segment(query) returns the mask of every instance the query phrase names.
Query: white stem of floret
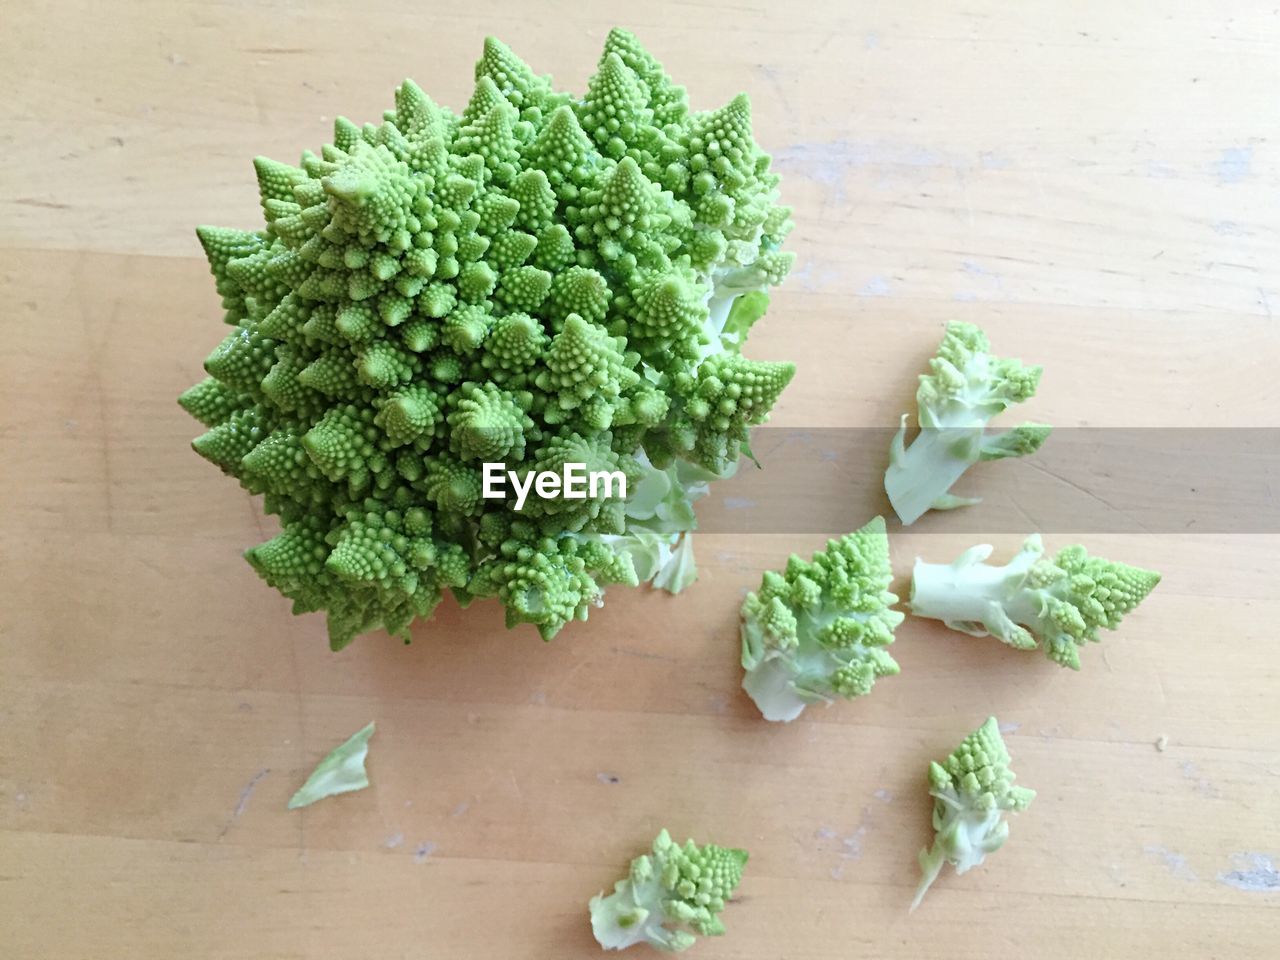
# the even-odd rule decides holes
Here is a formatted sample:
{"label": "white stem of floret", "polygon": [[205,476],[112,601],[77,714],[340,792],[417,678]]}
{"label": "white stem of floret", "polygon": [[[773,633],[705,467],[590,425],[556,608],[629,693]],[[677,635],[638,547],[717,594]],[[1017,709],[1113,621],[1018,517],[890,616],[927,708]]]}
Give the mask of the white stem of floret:
{"label": "white stem of floret", "polygon": [[[653,465],[642,446],[632,454],[643,470],[643,476],[631,490],[627,505],[628,518],[637,521],[657,521],[643,525],[665,531],[681,532],[693,526],[672,524],[672,517],[663,510],[664,502],[670,502],[673,494],[684,505],[690,505],[708,494],[712,480],[731,478],[736,471],[736,463],[718,475],[681,461],[662,469]],[[636,508],[642,502],[657,502],[657,509],[652,513]]]}
{"label": "white stem of floret", "polygon": [[670,564],[675,552],[675,546],[682,534],[678,532],[656,533],[641,529],[637,533],[619,534],[575,534],[582,541],[590,540],[608,546],[616,552],[630,554],[639,582],[643,584],[651,582]]}
{"label": "white stem of floret", "polygon": [[913,911],[919,906],[928,890],[939,875],[942,867],[946,861],[945,856],[941,853],[936,839],[931,848],[921,850],[919,857],[919,862],[922,872],[922,877],[908,911]]}
{"label": "white stem of floret", "polygon": [[737,298],[748,293],[767,290],[768,285],[764,280],[760,271],[748,265],[735,264],[731,266],[720,266],[701,276],[700,281],[708,291],[706,298],[708,314],[702,328],[702,335],[695,364],[699,365],[708,357],[726,352],[722,337],[728,317]]}
{"label": "white stem of floret", "polygon": [[[656,875],[638,885],[627,879],[617,882],[614,893],[608,896],[598,895],[590,901],[589,908],[594,936],[605,950],[623,950],[640,943],[647,943],[659,949],[671,950],[672,932],[663,925],[669,921],[662,904],[665,891]],[[644,911],[642,919],[625,927],[618,924],[619,918],[636,916],[638,911]]]}
{"label": "white stem of floret", "polygon": [[989,544],[970,549],[952,564],[929,564],[917,559],[914,569],[909,604],[914,616],[942,620],[949,628],[975,636],[994,635],[1007,642],[1016,623],[1031,628],[1034,634],[1039,625],[1039,601],[1034,592],[1024,588],[1026,573],[1044,552],[1038,537],[1033,535],[1010,563],[1000,566],[983,563],[993,550]]}
{"label": "white stem of floret", "polygon": [[983,427],[923,428],[909,447],[903,447],[907,418],[904,414],[891,451],[890,464],[885,474],[885,489],[892,506],[904,525],[909,525],[930,509],[942,509],[976,503],[977,500],[955,498],[948,502],[949,489],[980,456]]}
{"label": "white stem of floret", "polygon": [[904,525],[909,525],[930,509],[943,510],[976,504],[981,499],[956,497],[949,494],[950,489],[969,467],[980,459],[984,429],[1003,404],[993,409],[990,391],[990,355],[973,354],[961,371],[966,384],[960,395],[939,406],[921,404],[918,409],[919,433],[908,447],[904,444],[908,415],[903,415],[891,447],[890,465],[885,474],[885,487],[889,500]]}
{"label": "white stem of floret", "polygon": [[723,331],[733,304],[739,296],[763,287],[754,287],[749,290],[739,289],[725,289],[715,290],[708,294],[706,301],[708,310],[707,318],[703,321],[702,334],[697,345],[697,354],[694,365],[700,365],[708,357],[726,352],[722,338]]}
{"label": "white stem of floret", "polygon": [[[874,617],[873,613],[824,608],[816,613],[801,610],[797,614],[797,647],[783,651],[769,644],[757,622],[743,622],[741,629],[744,675],[742,686],[755,703],[766,720],[788,722],[797,718],[808,704],[834,702],[834,697],[823,691],[829,689],[831,675],[847,662],[816,641],[819,633],[836,619],[845,618],[866,622]],[[856,660],[870,648],[856,643],[849,650],[849,660]]]}
{"label": "white stem of floret", "polygon": [[795,676],[791,662],[779,653],[773,652],[760,661],[755,668],[747,671],[742,682],[743,688],[759,709],[765,720],[776,722],[789,722],[797,718],[809,703],[822,699],[810,694],[803,697],[793,683]]}
{"label": "white stem of floret", "polygon": [[924,874],[910,909],[916,908],[939,873],[944,863],[952,863],[957,874],[962,874],[983,862],[987,853],[993,852],[1003,844],[1007,831],[1002,822],[1003,811],[998,807],[991,810],[977,810],[970,807],[963,796],[952,786],[939,790],[934,790],[930,793],[938,801],[935,805],[935,827],[937,835],[930,850],[921,856],[921,866]]}
{"label": "white stem of floret", "polygon": [[697,575],[693,544],[693,532],[687,531],[679,535],[679,543],[664,543],[659,551],[658,569],[651,581],[654,588],[664,590],[674,595],[681,592],[696,580]]}
{"label": "white stem of floret", "polygon": [[962,874],[983,862],[987,853],[993,852],[1001,846],[1007,829],[1002,829],[1003,810],[997,807],[990,810],[976,810],[965,805],[963,798],[952,789],[942,792],[934,792],[935,798],[945,799],[943,821],[938,833],[951,837],[951,848],[946,859],[953,865],[957,874]]}

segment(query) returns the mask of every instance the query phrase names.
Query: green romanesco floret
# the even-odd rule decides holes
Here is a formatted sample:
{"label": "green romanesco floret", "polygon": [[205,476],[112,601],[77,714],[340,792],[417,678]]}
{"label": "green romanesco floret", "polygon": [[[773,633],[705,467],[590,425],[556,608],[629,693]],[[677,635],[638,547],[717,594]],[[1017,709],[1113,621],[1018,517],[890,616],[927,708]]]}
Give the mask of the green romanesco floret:
{"label": "green romanesco floret", "polygon": [[817,552],[808,563],[793,553],[783,573],[765,572],[759,591],[748,594],[741,609],[742,666],[746,672],[742,685],[768,721],[791,721],[810,703],[834,701],[838,697],[850,699],[869,693],[878,677],[896,675],[900,668],[886,650],[905,615],[891,608],[899,599],[887,589],[892,578],[884,519],[878,516],[862,528],[838,540],[828,541],[826,550]]}
{"label": "green romanesco floret", "polygon": [[932,823],[936,833],[932,846],[921,850],[919,857],[922,879],[910,908],[915,910],[945,863],[952,863],[958,875],[983,862],[986,855],[999,849],[1008,837],[1008,825],[1004,818],[1005,811],[1024,811],[1035,796],[1035,791],[1015,785],[1008,754],[995,717],[990,717],[980,728],[965,738],[952,754],[941,763],[931,762],[928,774],[931,795],[934,799]]}
{"label": "green romanesco floret", "polygon": [[[246,554],[259,575],[294,601],[295,612],[326,611],[334,648],[381,626],[402,636],[450,590],[463,602],[494,596],[506,606],[509,624],[532,623],[546,639],[599,602],[604,584],[646,580],[675,591],[692,580],[693,500],[735,469],[751,427],[764,421],[795,368],[743,358],[741,344],[792,261],[780,247],[792,225],[768,157],[754,144],[747,98],[700,113],[632,35],[614,29],[584,97],[558,92],[497,39],[486,40],[470,103],[457,115],[405,80],[380,123],[335,122],[334,141],[293,166],[259,157],[255,164],[265,224],[260,230],[198,229],[231,330],[205,363],[208,378],[182,395],[180,403],[208,429],[194,449],[263,498],[283,532]],[[586,502],[561,495],[517,509],[515,500],[484,497],[483,463],[499,463],[518,477],[574,461],[627,476],[628,493]]]}
{"label": "green romanesco floret", "polygon": [[1079,670],[1079,647],[1100,640],[1099,628],[1116,629],[1124,616],[1137,607],[1162,579],[1156,572],[1088,555],[1083,546],[1066,546],[1051,559],[1045,557],[1040,535],[1032,534],[1012,561],[1002,567],[984,563],[994,550],[991,545],[978,545],[968,550],[951,564],[928,564],[918,559],[914,567],[910,608],[914,616],[942,620],[949,628],[975,636],[992,635],[1016,649],[1031,650],[1041,646],[1050,659],[1063,666]]}
{"label": "green romanesco floret", "polygon": [[711,844],[699,847],[691,839],[680,847],[664,828],[653,843],[652,853],[633,859],[627,877],[617,882],[613,894],[600,893],[589,902],[593,934],[604,949],[621,950],[643,942],[662,951],[679,952],[695,944],[697,936],[717,936],[726,932],[719,915],[740,882],[749,855],[745,850],[724,848]]}
{"label": "green romanesco floret", "polygon": [[1029,400],[1035,393],[1042,373],[1040,366],[1024,367],[1018,360],[994,357],[985,334],[975,325],[951,321],[936,356],[930,362],[930,374],[921,375],[917,394],[919,433],[909,446],[903,445],[909,416],[904,413],[890,448],[890,464],[885,474],[885,487],[890,502],[903,524],[909,525],[930,509],[947,510],[978,503],[981,498],[962,498],[949,493],[952,486],[970,466],[980,461],[1024,456],[1035,452],[1049,435],[1052,427],[1029,422],[1000,434],[985,436],[986,424],[1009,406]]}

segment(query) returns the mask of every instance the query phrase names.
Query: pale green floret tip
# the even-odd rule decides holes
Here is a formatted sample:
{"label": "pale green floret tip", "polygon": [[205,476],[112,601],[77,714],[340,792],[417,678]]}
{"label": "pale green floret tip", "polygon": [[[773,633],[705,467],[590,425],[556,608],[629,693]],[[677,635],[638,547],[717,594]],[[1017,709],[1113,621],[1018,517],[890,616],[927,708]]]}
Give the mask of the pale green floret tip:
{"label": "pale green floret tip", "polygon": [[1116,629],[1124,616],[1134,610],[1161,580],[1159,573],[1088,555],[1082,546],[1067,546],[1051,559],[1045,557],[1040,535],[1033,533],[1010,563],[998,567],[984,562],[994,550],[989,544],[972,547],[951,564],[928,564],[918,559],[914,568],[910,606],[914,616],[942,620],[949,628],[976,636],[991,635],[1020,650],[1041,647],[1053,662],[1079,670],[1079,647],[1100,640],[1099,629]]}
{"label": "pale green floret tip", "polygon": [[[606,584],[645,581],[676,593],[693,581],[693,503],[715,479],[732,475],[752,427],[765,421],[794,368],[741,357],[745,333],[792,262],[781,247],[792,225],[767,156],[755,145],[745,96],[714,112],[690,112],[685,93],[631,34],[615,29],[582,98],[558,91],[498,40],[488,38],[475,69],[475,91],[458,115],[408,80],[378,124],[335,120],[332,143],[292,164],[261,157],[253,162],[264,223],[257,232],[202,226],[198,231],[230,329],[205,363],[208,378],[182,395],[179,403],[206,428],[194,449],[264,499],[264,509],[280,518],[283,533],[246,553],[255,570],[304,612],[325,611],[334,648],[379,627],[406,638],[414,618],[428,617],[448,589],[464,604],[490,596],[505,604],[508,624],[531,623],[546,639],[599,603]],[[581,500],[484,499],[481,464],[496,461],[519,476],[577,461],[627,477],[628,495]]]}
{"label": "pale green floret tip", "polygon": [[983,461],[1025,456],[1037,451],[1051,432],[1052,427],[1042,424],[1028,423],[991,437],[984,437],[979,450],[979,458]]}
{"label": "pale green floret tip", "polygon": [[324,798],[364,789],[369,785],[365,764],[369,741],[375,731],[375,723],[370,723],[333,750],[318,764],[301,788],[293,795],[287,805],[290,810],[306,807]]}
{"label": "pale green floret tip", "polygon": [[928,772],[929,791],[934,800],[932,821],[936,836],[931,846],[920,851],[919,858],[922,878],[911,906],[915,910],[946,863],[952,864],[959,875],[982,863],[987,855],[997,850],[1004,844],[1009,832],[1004,816],[1007,811],[1019,812],[1027,808],[1035,796],[1035,791],[1015,785],[1008,754],[995,717],[990,717],[980,728],[965,738],[952,754],[941,763],[931,762]]}
{"label": "pale green floret tip", "polygon": [[831,542],[808,562],[792,554],[784,573],[765,572],[759,591],[748,594],[741,609],[742,666],[746,672],[742,685],[768,721],[795,720],[808,704],[855,698],[869,693],[878,677],[897,675],[900,668],[886,650],[905,615],[891,608],[899,599],[887,589],[892,578],[884,520],[878,516],[859,530]]}
{"label": "pale green floret tip", "polygon": [[890,449],[890,464],[885,474],[885,488],[891,504],[904,525],[909,525],[930,509],[947,510],[979,503],[979,499],[951,495],[951,487],[974,462],[1030,455],[1039,449],[1053,428],[1032,422],[992,436],[984,432],[989,421],[1010,406],[1034,397],[1041,375],[1041,367],[1025,367],[1017,360],[992,357],[986,336],[976,325],[951,321],[936,356],[930,362],[930,374],[921,375],[917,395],[919,433],[908,447],[905,443],[908,415],[904,414]]}
{"label": "pale green floret tip", "polygon": [[711,844],[699,847],[690,839],[682,846],[673,841],[665,828],[653,842],[652,853],[633,859],[627,876],[615,884],[614,892],[606,896],[603,892],[590,900],[589,909],[594,937],[605,950],[620,950],[642,943],[666,952],[679,952],[695,944],[697,936],[720,936],[726,931],[720,915],[742,878],[749,854],[744,850],[724,848]]}

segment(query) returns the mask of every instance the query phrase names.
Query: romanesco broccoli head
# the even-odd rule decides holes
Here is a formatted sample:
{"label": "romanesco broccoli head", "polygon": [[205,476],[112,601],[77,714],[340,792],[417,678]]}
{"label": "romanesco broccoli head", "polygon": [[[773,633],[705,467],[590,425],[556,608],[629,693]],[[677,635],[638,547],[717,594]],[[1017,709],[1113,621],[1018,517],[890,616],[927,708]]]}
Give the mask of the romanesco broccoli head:
{"label": "romanesco broccoli head", "polygon": [[612,895],[597,894],[589,903],[593,934],[604,949],[623,949],[641,943],[669,952],[679,952],[694,944],[697,935],[716,936],[726,932],[719,915],[740,882],[749,855],[745,850],[724,848],[711,844],[699,847],[691,839],[680,847],[664,829],[654,841],[652,853],[632,860],[628,876],[616,883]]}
{"label": "romanesco broccoli head", "polygon": [[[547,638],[599,600],[603,583],[636,583],[635,557],[670,586],[692,578],[687,534],[677,559],[672,547],[693,525],[692,501],[712,479],[732,473],[752,426],[764,421],[795,368],[747,359],[738,352],[767,288],[782,281],[792,260],[780,247],[792,225],[768,157],[755,145],[747,97],[700,113],[631,34],[614,29],[584,97],[558,92],[498,40],[488,39],[475,70],[475,92],[460,115],[434,102],[411,80],[402,84],[381,123],[336,122],[333,142],[294,166],[259,157],[255,164],[265,225],[259,230],[198,229],[230,330],[204,364],[209,377],[182,395],[180,403],[208,428],[194,449],[263,498],[283,532],[247,553],[256,571],[304,611],[326,611],[334,648],[380,626],[405,636],[412,619],[429,615],[447,588],[464,601],[495,596],[506,606],[509,624],[531,623]],[[620,473],[646,492],[636,510],[621,495],[585,501],[558,496],[517,509],[513,501],[484,498],[484,462],[499,462],[519,476],[573,462]],[[733,310],[748,295],[750,310]]]}
{"label": "romanesco broccoli head", "polygon": [[1082,545],[1064,547],[1053,559],[1046,558],[1040,537],[1036,533],[1027,539],[1018,555],[1004,567],[983,563],[993,550],[988,544],[972,548],[951,564],[927,564],[917,559],[913,574],[911,605],[913,615],[942,620],[951,628],[978,636],[993,635],[1019,650],[1042,647],[1051,660],[1064,666],[1079,670],[1079,647],[1100,640],[1099,629],[1116,629],[1124,616],[1137,607],[1161,580],[1159,573],[1089,555]]}
{"label": "romanesco broccoli head", "polygon": [[742,664],[746,673],[742,684],[767,720],[788,721],[800,715],[806,704],[869,694],[877,678],[897,674],[900,668],[886,650],[905,615],[891,608],[899,599],[887,589],[892,578],[884,518],[877,517],[859,530],[831,542],[808,562],[792,554],[784,573],[765,572],[759,591],[747,595],[741,610]]}
{"label": "romanesco broccoli head", "polygon": [[985,333],[970,323],[950,322],[936,356],[930,360],[930,373],[921,376],[917,393],[919,434],[908,447],[904,442],[908,417],[904,414],[890,449],[890,464],[885,475],[886,492],[901,521],[909,525],[930,509],[952,509],[977,503],[978,499],[957,497],[949,492],[953,484],[975,462],[1028,455],[1037,451],[1052,430],[1048,425],[1029,423],[989,437],[984,434],[987,423],[1006,408],[1035,396],[1042,368],[1023,366],[1018,360],[994,357]]}
{"label": "romanesco broccoli head", "polygon": [[934,797],[933,822],[936,836],[932,846],[921,851],[919,860],[923,876],[911,908],[917,907],[945,863],[952,863],[958,875],[983,862],[986,855],[1000,848],[1008,837],[1008,826],[1003,817],[1005,812],[1025,810],[1035,795],[1034,791],[1014,784],[1014,775],[1009,767],[1010,758],[1000,733],[997,720],[993,716],[971,734],[941,763],[931,762],[928,773],[930,795]]}

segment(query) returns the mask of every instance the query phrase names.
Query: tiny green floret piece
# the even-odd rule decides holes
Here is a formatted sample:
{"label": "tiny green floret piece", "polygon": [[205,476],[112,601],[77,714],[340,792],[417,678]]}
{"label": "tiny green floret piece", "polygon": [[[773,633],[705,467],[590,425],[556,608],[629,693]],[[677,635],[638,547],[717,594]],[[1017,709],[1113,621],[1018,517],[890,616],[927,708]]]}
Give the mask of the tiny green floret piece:
{"label": "tiny green floret piece", "polygon": [[627,877],[616,882],[613,894],[600,893],[588,903],[594,937],[605,950],[620,950],[642,943],[666,952],[680,952],[695,944],[697,936],[719,936],[726,930],[719,916],[739,883],[749,856],[747,851],[708,844],[700,847],[690,839],[682,846],[673,841],[664,828],[653,843],[652,852],[633,859]]}
{"label": "tiny green floret piece", "polygon": [[748,594],[741,609],[743,686],[768,721],[795,720],[809,703],[832,702],[839,697],[850,699],[869,693],[878,677],[899,674],[899,667],[886,650],[905,615],[891,608],[899,599],[887,589],[892,577],[884,519],[878,516],[862,528],[838,540],[832,540],[807,563],[793,553],[783,573],[765,572],[759,591]]}
{"label": "tiny green floret piece", "polygon": [[930,509],[945,510],[976,504],[981,498],[962,498],[949,493],[952,486],[970,466],[980,461],[1024,456],[1036,452],[1050,433],[1051,426],[1029,422],[1000,434],[984,435],[988,422],[1011,405],[1028,400],[1035,394],[1043,368],[1023,366],[1018,360],[994,357],[985,333],[970,323],[950,322],[936,356],[930,362],[930,374],[921,375],[917,394],[919,433],[910,446],[903,445],[909,416],[904,413],[890,448],[890,464],[885,474],[885,487],[890,502],[903,524],[908,526]]}
{"label": "tiny green floret piece", "polygon": [[308,806],[323,798],[366,788],[369,782],[365,766],[369,740],[375,731],[375,723],[371,722],[328,754],[317,766],[302,787],[293,795],[288,804],[288,809],[296,809]]}
{"label": "tiny green floret piece", "polygon": [[1024,811],[1035,796],[1035,791],[1015,784],[1009,756],[995,717],[990,717],[980,728],[965,738],[952,754],[941,763],[931,762],[928,774],[930,794],[934,799],[932,823],[937,834],[931,847],[922,849],[919,856],[922,879],[910,909],[915,910],[945,863],[952,863],[958,875],[983,862],[986,855],[999,849],[1008,837],[1008,825],[1004,817],[1006,811]]}
{"label": "tiny green floret piece", "polygon": [[[332,143],[292,165],[262,158],[254,162],[265,223],[257,230],[198,228],[229,329],[204,366],[208,376],[178,401],[207,429],[193,448],[252,492],[280,520],[281,534],[245,554],[258,575],[293,601],[295,613],[324,611],[333,649],[380,628],[408,640],[414,619],[429,617],[448,590],[462,603],[496,597],[506,608],[508,626],[530,623],[545,640],[601,602],[604,586],[649,580],[674,593],[693,580],[693,503],[714,480],[729,476],[795,371],[793,364],[745,358],[741,348],[794,259],[781,246],[793,226],[768,157],[754,142],[749,101],[742,95],[718,110],[692,111],[685,93],[629,32],[614,29],[583,96],[559,92],[499,40],[486,39],[470,101],[457,114],[405,80],[378,124],[337,119]],[[511,483],[504,499],[484,496],[483,464],[497,463],[521,477],[574,462],[626,476],[627,495],[533,497],[518,511]]]}
{"label": "tiny green floret piece", "polygon": [[917,558],[913,573],[910,608],[913,615],[943,621],[949,628],[978,637],[992,635],[1016,649],[1031,650],[1041,646],[1050,659],[1063,666],[1079,670],[1079,647],[1098,641],[1100,628],[1113,630],[1160,583],[1160,573],[1089,555],[1082,545],[1065,546],[1052,559],[1045,557],[1040,534],[1032,534],[1010,563],[998,567],[984,562],[993,552],[992,545],[975,545],[950,564],[928,564]]}

